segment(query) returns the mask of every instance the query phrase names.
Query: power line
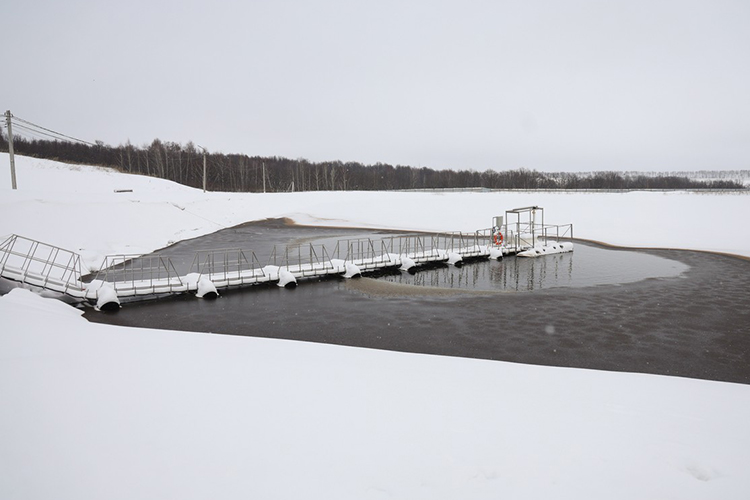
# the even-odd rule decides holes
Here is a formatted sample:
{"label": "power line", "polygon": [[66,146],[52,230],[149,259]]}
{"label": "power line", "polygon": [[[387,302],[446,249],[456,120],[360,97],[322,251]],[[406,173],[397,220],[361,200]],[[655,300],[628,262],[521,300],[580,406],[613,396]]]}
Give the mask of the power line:
{"label": "power line", "polygon": [[37,128],[51,133],[64,138],[75,141],[90,145],[91,146],[95,146],[97,145],[71,136],[66,135],[44,127],[40,126],[29,121],[23,119],[14,115],[12,118],[18,122],[19,121],[26,124]]}
{"label": "power line", "polygon": [[41,136],[46,136],[56,140],[60,140],[57,136],[33,129],[25,126],[19,123],[15,123],[15,128],[21,129],[26,131],[33,136],[38,137],[36,138],[41,138]]}

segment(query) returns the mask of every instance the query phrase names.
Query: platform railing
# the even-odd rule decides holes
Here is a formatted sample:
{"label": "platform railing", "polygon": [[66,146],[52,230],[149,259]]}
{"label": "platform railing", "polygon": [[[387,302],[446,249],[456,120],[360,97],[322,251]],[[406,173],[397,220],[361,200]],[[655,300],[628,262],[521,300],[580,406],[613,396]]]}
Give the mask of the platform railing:
{"label": "platform railing", "polygon": [[486,229],[477,231],[470,233],[466,233],[458,231],[438,234],[437,247],[450,252],[458,253],[464,257],[472,257],[486,254],[485,248],[491,245],[491,229]]}
{"label": "platform railing", "polygon": [[81,258],[77,253],[38,241],[13,234],[0,244],[0,275],[13,280],[20,281],[59,292],[80,295],[84,289],[81,282]]}
{"label": "platform railing", "polygon": [[563,225],[545,225],[542,230],[542,237],[546,246],[548,240],[573,239],[573,224],[565,224]]}
{"label": "platform railing", "polygon": [[315,245],[309,242],[308,244],[292,245],[286,246],[282,252],[278,251],[275,245],[268,260],[268,265],[273,265],[286,270],[295,275],[299,275],[305,277],[335,273],[337,270],[333,264],[324,245]]}
{"label": "platform railing", "polygon": [[196,273],[202,276],[206,276],[210,279],[225,282],[229,285],[236,285],[263,281],[267,281],[267,276],[254,252],[250,250],[243,250],[239,248],[204,250],[196,252],[190,268],[190,273]]}
{"label": "platform railing", "polygon": [[374,240],[370,238],[360,238],[356,239],[346,239],[337,241],[336,245],[331,253],[333,258],[345,261],[364,268],[378,267],[382,267],[391,263],[391,257],[390,240],[386,239]]}
{"label": "platform railing", "polygon": [[546,245],[550,240],[569,239],[573,238],[573,224],[556,225],[548,224],[534,224],[533,223],[515,223],[511,225],[507,224],[502,229],[504,237],[504,246],[515,253],[535,246],[539,243]]}
{"label": "platform railing", "polygon": [[143,256],[122,254],[124,255],[109,255],[105,257],[101,268],[95,275],[94,279],[108,283],[114,288],[118,295],[124,296],[179,292],[186,290],[186,285],[175,269],[170,258],[159,255]]}
{"label": "platform railing", "polygon": [[436,234],[409,234],[405,235],[397,235],[386,238],[391,241],[387,244],[392,252],[410,257],[417,262],[424,262],[446,260],[443,250],[440,246],[440,236]]}

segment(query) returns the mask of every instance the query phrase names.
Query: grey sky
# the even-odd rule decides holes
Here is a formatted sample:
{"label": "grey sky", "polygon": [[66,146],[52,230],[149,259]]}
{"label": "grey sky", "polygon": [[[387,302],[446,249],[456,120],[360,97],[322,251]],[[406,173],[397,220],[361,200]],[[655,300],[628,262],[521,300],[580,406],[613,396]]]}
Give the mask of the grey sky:
{"label": "grey sky", "polygon": [[27,120],[85,140],[142,145],[156,138],[184,143],[191,140],[214,151],[311,159],[393,163],[438,168],[504,169],[524,167],[543,171],[750,169],[750,1],[738,1],[318,1],[126,2],[3,0],[2,32],[12,49],[5,52],[0,91],[0,106]]}

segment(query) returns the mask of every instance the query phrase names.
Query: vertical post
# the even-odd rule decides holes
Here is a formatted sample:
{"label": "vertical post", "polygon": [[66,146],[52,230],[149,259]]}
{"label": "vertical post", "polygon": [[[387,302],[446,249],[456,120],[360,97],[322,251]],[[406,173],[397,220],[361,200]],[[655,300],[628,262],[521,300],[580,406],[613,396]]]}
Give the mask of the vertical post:
{"label": "vertical post", "polygon": [[206,178],[207,174],[206,161],[207,150],[203,147],[199,145],[196,145],[203,150],[203,191],[205,194],[206,190]]}
{"label": "vertical post", "polygon": [[262,162],[262,166],[263,184],[263,193],[266,193],[266,179],[265,164],[266,163]]}
{"label": "vertical post", "polygon": [[11,120],[12,115],[10,110],[7,110],[5,114],[7,123],[9,151],[10,164],[12,187],[12,189],[16,190],[17,186],[15,168],[14,155],[13,140]]}

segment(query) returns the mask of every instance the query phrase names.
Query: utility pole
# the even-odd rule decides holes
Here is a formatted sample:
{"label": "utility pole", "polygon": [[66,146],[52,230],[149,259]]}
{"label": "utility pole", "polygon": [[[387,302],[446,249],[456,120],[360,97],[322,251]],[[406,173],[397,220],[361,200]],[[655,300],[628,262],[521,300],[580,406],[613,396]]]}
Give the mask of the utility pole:
{"label": "utility pole", "polygon": [[205,148],[199,145],[197,146],[203,150],[203,191],[205,194],[206,190],[206,177],[207,173],[206,162],[206,156],[207,152]]}
{"label": "utility pole", "polygon": [[17,190],[17,185],[16,178],[14,157],[13,140],[11,120],[12,116],[11,111],[7,110],[5,114],[6,118],[7,127],[8,133],[8,137],[10,164],[11,175],[12,185],[12,189]]}
{"label": "utility pole", "polygon": [[266,163],[262,162],[262,166],[263,182],[263,193],[266,193],[266,179],[265,164]]}

